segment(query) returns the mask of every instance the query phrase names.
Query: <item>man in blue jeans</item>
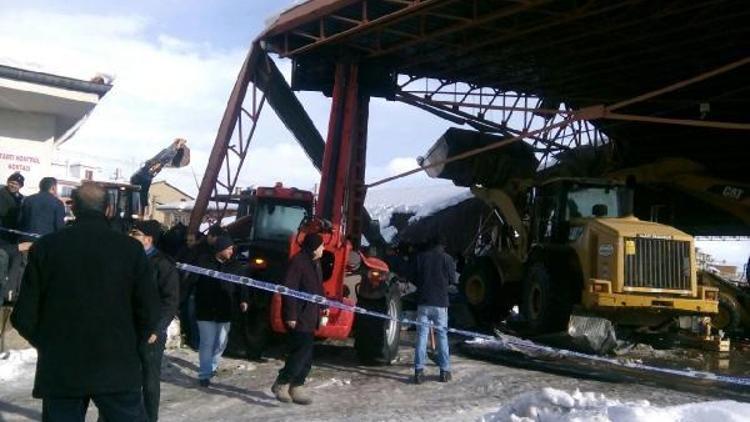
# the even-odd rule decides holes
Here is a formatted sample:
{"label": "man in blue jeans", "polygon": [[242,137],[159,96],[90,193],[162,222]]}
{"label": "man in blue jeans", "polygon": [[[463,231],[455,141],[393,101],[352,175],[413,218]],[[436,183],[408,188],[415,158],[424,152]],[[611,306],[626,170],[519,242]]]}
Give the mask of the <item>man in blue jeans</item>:
{"label": "man in blue jeans", "polygon": [[[445,241],[441,238],[437,238],[430,242],[430,247],[417,256],[415,280],[417,288],[417,320],[422,324],[432,323],[436,327],[437,347],[437,362],[440,367],[440,382],[447,382],[451,380],[451,372],[448,339],[444,328],[447,328],[449,299],[448,294],[449,285],[457,282],[455,262],[444,250]],[[424,325],[417,325],[417,339],[415,347],[415,368],[414,383],[419,384],[423,383],[426,357],[427,342],[430,329]]]}
{"label": "man in blue jeans", "polygon": [[[207,275],[196,276],[195,300],[196,304],[196,315],[199,331],[199,384],[203,387],[209,387],[211,378],[215,375],[221,357],[226,347],[233,307],[238,307],[242,313],[247,312],[249,294],[248,287],[217,279]],[[198,260],[198,266],[206,269],[233,274],[241,275],[245,273],[245,268],[239,262],[234,259],[234,244],[229,236],[221,236],[212,244],[213,253],[201,256]]]}

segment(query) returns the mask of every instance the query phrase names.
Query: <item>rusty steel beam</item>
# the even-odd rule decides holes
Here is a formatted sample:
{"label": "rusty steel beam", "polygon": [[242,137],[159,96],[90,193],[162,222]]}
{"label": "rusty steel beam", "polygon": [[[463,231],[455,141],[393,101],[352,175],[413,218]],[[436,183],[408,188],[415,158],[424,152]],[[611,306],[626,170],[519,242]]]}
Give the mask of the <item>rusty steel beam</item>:
{"label": "rusty steel beam", "polygon": [[477,109],[484,110],[493,110],[510,111],[527,112],[539,114],[554,115],[567,113],[563,110],[548,109],[538,108],[530,108],[506,106],[496,106],[491,104],[487,104],[463,102],[441,101],[435,101],[435,103],[448,106],[454,106]]}
{"label": "rusty steel beam", "polygon": [[625,107],[632,104],[648,100],[648,99],[671,92],[702,81],[730,71],[745,65],[750,64],[750,55],[744,58],[696,76],[670,85],[663,88],[648,92],[633,98],[616,103],[609,106],[607,110],[612,111],[616,109]]}
{"label": "rusty steel beam", "polygon": [[[318,40],[300,47],[290,50],[285,50],[281,53],[282,57],[289,57],[301,54],[322,46],[345,40],[354,36],[364,34],[378,28],[381,25],[396,22],[420,11],[425,11],[437,7],[443,6],[459,0],[411,0],[402,4],[403,8],[370,21],[365,14],[364,8],[362,19],[356,26]],[[325,19],[324,15],[321,19]]]}
{"label": "rusty steel beam", "polygon": [[210,154],[208,162],[190,218],[188,233],[191,237],[197,233],[203,217],[206,212],[210,198],[215,189],[221,167],[238,120],[248,87],[254,76],[257,63],[261,56],[261,50],[258,44],[254,43],[243,64],[231,93]]}
{"label": "rusty steel beam", "polygon": [[745,123],[723,122],[700,120],[685,119],[665,118],[650,116],[643,116],[627,114],[613,113],[606,112],[602,118],[607,119],[640,122],[686,126],[697,127],[733,130],[750,130],[750,124]]}
{"label": "rusty steel beam", "polygon": [[[627,55],[625,53],[614,56],[602,57],[596,60],[581,63],[562,69],[567,73],[574,75],[574,76],[556,81],[556,84],[566,85],[572,88],[577,88],[582,85],[588,85],[591,78],[604,75],[615,70],[619,73],[625,72],[632,68],[638,68],[646,66],[651,69],[658,66],[668,65],[673,64],[676,59],[684,58],[684,48],[696,40],[687,37],[677,43],[668,44],[652,45]],[[675,53],[668,55],[660,55],[654,59],[645,61],[640,60],[629,64],[629,58],[636,54],[658,53],[664,49]],[[590,73],[580,74],[579,69],[596,66],[599,71]],[[725,33],[716,33],[709,37],[702,38],[701,41],[707,41],[713,38],[725,36]],[[604,66],[608,64],[617,65],[616,69],[610,66]],[[731,28],[726,31],[731,31],[736,30],[736,28]],[[570,60],[572,63],[576,60]],[[621,63],[628,63],[624,65]]]}
{"label": "rusty steel beam", "polygon": [[[317,169],[321,170],[325,144],[323,138],[271,59],[261,50],[253,48],[244,63],[234,87],[218,132],[190,219],[189,228],[191,234],[196,233],[202,221],[208,216],[207,209],[211,197],[216,198],[221,187],[230,195],[234,191],[261,113],[266,102],[275,110],[278,117],[296,139]],[[378,230],[373,230],[370,224],[371,218],[367,210],[361,209],[361,228],[370,243],[374,245],[381,245],[386,242]],[[215,199],[216,212],[211,215],[212,220],[220,221],[227,209],[228,203]],[[243,117],[247,118],[252,124],[247,134],[243,125]],[[249,102],[251,106],[250,112],[242,105]],[[226,173],[223,178],[218,177],[223,167]],[[231,143],[239,139],[237,146]]]}
{"label": "rusty steel beam", "polygon": [[[639,17],[617,25],[606,25],[602,28],[597,30],[578,31],[574,35],[544,41],[531,48],[524,48],[514,53],[508,54],[497,54],[493,52],[484,52],[482,56],[491,58],[491,60],[477,62],[467,66],[456,66],[451,68],[449,72],[436,73],[433,77],[442,78],[456,78],[457,74],[469,73],[476,69],[485,68],[494,64],[508,61],[513,57],[520,55],[532,55],[541,51],[545,51],[567,45],[573,42],[592,37],[598,39],[605,38],[614,32],[634,26],[672,16],[690,12],[696,9],[704,9],[709,6],[724,2],[726,0],[715,0],[691,4],[685,8],[663,10],[659,13]],[[613,50],[623,42],[611,40],[603,44],[604,48]],[[682,29],[671,30],[659,33],[662,35]],[[637,42],[638,39],[629,38],[629,42]],[[587,56],[581,52],[577,51],[580,55]],[[459,57],[455,62],[461,61]],[[647,34],[642,38],[648,38]]]}
{"label": "rusty steel beam", "polygon": [[[508,136],[520,136],[535,129],[553,124],[572,116],[574,112],[571,108],[563,110],[545,109],[541,107],[542,100],[519,94],[510,94],[496,89],[477,86],[470,86],[466,89],[450,91],[451,85],[468,85],[460,82],[435,81],[439,86],[428,90],[428,79],[424,79],[426,85],[424,89],[410,90],[410,86],[421,85],[422,79],[411,77],[401,85],[401,90],[395,99],[420,108],[446,119],[444,115],[457,116],[462,120],[457,124],[468,124],[481,131],[495,131],[500,130]],[[610,145],[606,136],[590,123],[580,121],[575,124],[561,126],[555,131],[544,132],[536,136],[528,136],[526,140],[536,152],[541,154],[540,163],[548,162],[551,157],[562,151],[575,148],[584,144],[593,146]],[[486,116],[486,111],[494,109],[502,112],[502,122],[498,122]],[[510,120],[520,115],[524,118],[519,129],[510,127]],[[475,114],[463,109],[480,110]],[[479,98],[481,103],[472,102],[472,98]],[[485,92],[488,88],[492,92]],[[585,132],[586,139],[582,138]]]}
{"label": "rusty steel beam", "polygon": [[[591,0],[587,6],[583,6],[575,11],[564,15],[555,19],[546,20],[536,26],[524,29],[520,29],[516,31],[510,30],[508,35],[495,38],[489,38],[477,43],[467,45],[456,51],[460,54],[465,55],[494,44],[507,41],[544,30],[552,28],[566,23],[612,11],[628,5],[642,1],[643,0],[632,0],[626,1],[624,0],[599,9],[591,10],[584,12],[587,8],[597,2]],[[408,69],[412,69],[422,64],[441,59],[444,60],[448,59],[444,50],[438,50],[412,59],[400,65],[398,70],[403,73],[409,73]]]}
{"label": "rusty steel beam", "polygon": [[588,110],[581,110],[569,118],[564,120],[526,133],[481,147],[467,151],[444,160],[435,162],[425,166],[420,166],[411,170],[375,181],[366,185],[367,189],[394,181],[401,178],[452,162],[461,160],[500,148],[513,143],[521,141],[529,136],[540,135],[551,131],[554,129],[566,126],[577,120],[588,118]]}
{"label": "rusty steel beam", "polygon": [[[423,103],[435,107],[443,107],[444,112],[453,112],[462,111],[461,119],[479,121],[486,126],[496,123],[498,127],[517,134],[528,129],[541,119],[546,120],[557,115],[564,119],[573,111],[567,110],[557,110],[540,108],[542,100],[537,98],[531,99],[528,95],[512,94],[492,88],[469,86],[469,90],[453,91],[443,89],[449,85],[466,85],[462,83],[455,83],[448,81],[438,81],[440,86],[431,90],[411,90],[408,86],[420,84],[421,80],[411,77],[407,82],[401,85],[401,94],[409,94],[421,99]],[[511,119],[519,113],[523,113],[524,123],[523,127],[519,129],[510,128],[508,124]],[[485,118],[486,113],[490,110],[497,110],[502,111],[502,121],[498,122]],[[469,113],[461,110],[463,108],[479,110],[478,114]],[[468,98],[480,98],[481,103],[472,103]],[[498,99],[502,99],[502,105],[494,105]],[[530,99],[536,103],[530,108],[528,103]],[[537,139],[537,141],[548,142],[548,139]],[[491,93],[484,92],[485,89],[491,89]],[[592,127],[593,131],[597,133],[598,129]],[[539,113],[547,117],[538,117]],[[509,98],[513,101],[508,105]],[[448,99],[452,97],[461,99]],[[484,102],[488,97],[490,101]],[[427,83],[429,79],[423,79]],[[522,100],[524,104],[519,104]],[[591,126],[587,124],[587,129]]]}
{"label": "rusty steel beam", "polygon": [[530,1],[513,7],[499,10],[493,13],[477,16],[467,22],[462,22],[419,36],[421,37],[404,42],[400,42],[390,47],[381,50],[377,50],[368,57],[373,58],[381,57],[423,42],[448,35],[468,29],[472,27],[489,23],[502,18],[511,16],[538,6],[551,2],[551,0],[530,0]]}
{"label": "rusty steel beam", "polygon": [[[396,100],[412,105],[421,104],[432,107],[444,113],[450,113],[465,119],[467,124],[476,123],[483,126],[488,129],[492,129],[507,136],[517,136],[525,132],[527,128],[517,129],[511,128],[490,120],[481,118],[461,110],[434,103],[430,100],[419,97],[413,96],[407,93],[403,92],[396,95]],[[554,140],[545,139],[531,134],[526,137],[536,143],[541,143],[545,145],[550,144],[562,149],[569,149],[568,146],[559,143]]]}

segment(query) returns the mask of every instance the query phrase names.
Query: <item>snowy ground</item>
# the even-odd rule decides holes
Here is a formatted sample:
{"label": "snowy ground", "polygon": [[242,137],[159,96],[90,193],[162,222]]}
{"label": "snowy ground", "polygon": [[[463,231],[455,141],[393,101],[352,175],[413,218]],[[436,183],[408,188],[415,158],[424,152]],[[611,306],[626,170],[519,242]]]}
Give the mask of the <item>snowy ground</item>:
{"label": "snowy ground", "polygon": [[[698,405],[689,404],[719,399],[711,397],[630,383],[612,383],[567,377],[484,362],[454,355],[454,381],[446,384],[437,382],[437,368],[428,368],[428,381],[419,387],[410,383],[412,352],[407,337],[397,363],[388,367],[365,367],[357,365],[353,350],[349,345],[322,344],[317,347],[315,364],[309,385],[317,402],[308,407],[277,403],[268,390],[282,364],[277,357],[259,365],[232,359],[225,359],[213,387],[207,390],[198,387],[195,380],[197,356],[191,349],[170,350],[164,363],[161,421],[319,420],[396,421],[408,420],[565,421],[571,420],[622,421],[651,420],[659,422],[717,420],[725,422],[750,420],[750,405],[733,402],[716,402]],[[0,394],[0,421],[26,421],[40,419],[40,402],[30,397],[33,375],[33,353],[24,351],[0,361]],[[92,407],[88,420],[95,420],[95,411]]]}

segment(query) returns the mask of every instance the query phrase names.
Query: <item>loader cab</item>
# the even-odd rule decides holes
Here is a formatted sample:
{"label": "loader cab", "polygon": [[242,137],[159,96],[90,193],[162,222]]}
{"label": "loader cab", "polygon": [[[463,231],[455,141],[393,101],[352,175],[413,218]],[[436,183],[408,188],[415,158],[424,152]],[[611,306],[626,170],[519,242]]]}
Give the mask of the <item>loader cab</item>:
{"label": "loader cab", "polygon": [[108,203],[108,207],[107,216],[110,221],[110,226],[115,229],[124,233],[128,232],[132,226],[133,222],[143,218],[143,207],[141,201],[141,190],[140,186],[127,184],[111,183],[100,183],[107,193]]}
{"label": "loader cab", "polygon": [[[110,223],[111,227],[126,234],[132,225],[133,221],[143,218],[143,208],[140,196],[141,187],[134,185],[121,183],[92,181],[85,182],[86,183],[93,183],[99,186],[105,190],[107,198],[107,207],[105,213]],[[72,213],[66,217],[66,221],[71,222],[76,219]]]}
{"label": "loader cab", "polygon": [[560,178],[532,187],[529,193],[529,213],[531,217],[531,231],[532,243],[568,243],[572,223],[589,218],[620,218],[632,215],[632,189],[621,183],[602,179]]}

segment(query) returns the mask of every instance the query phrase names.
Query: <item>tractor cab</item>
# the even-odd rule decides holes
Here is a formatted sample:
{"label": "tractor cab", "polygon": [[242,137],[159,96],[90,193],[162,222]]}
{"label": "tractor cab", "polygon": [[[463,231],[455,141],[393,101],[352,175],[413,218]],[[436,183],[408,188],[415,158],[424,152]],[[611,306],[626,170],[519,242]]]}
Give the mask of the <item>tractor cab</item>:
{"label": "tractor cab", "polygon": [[261,187],[244,190],[239,195],[224,199],[231,203],[237,204],[237,220],[228,226],[227,229],[237,245],[237,253],[240,260],[246,262],[250,269],[250,275],[271,282],[279,282],[283,276],[284,269],[289,256],[289,247],[290,239],[298,230],[303,220],[312,213],[313,202],[314,198],[312,193],[294,188],[286,188],[280,182],[273,187]]}
{"label": "tractor cab", "polygon": [[619,182],[601,179],[567,178],[557,178],[531,188],[529,192],[527,209],[531,225],[530,232],[532,243],[566,243],[569,238],[572,224],[578,226],[575,222],[586,219],[609,218],[624,218],[632,215],[632,189],[624,184]]}

